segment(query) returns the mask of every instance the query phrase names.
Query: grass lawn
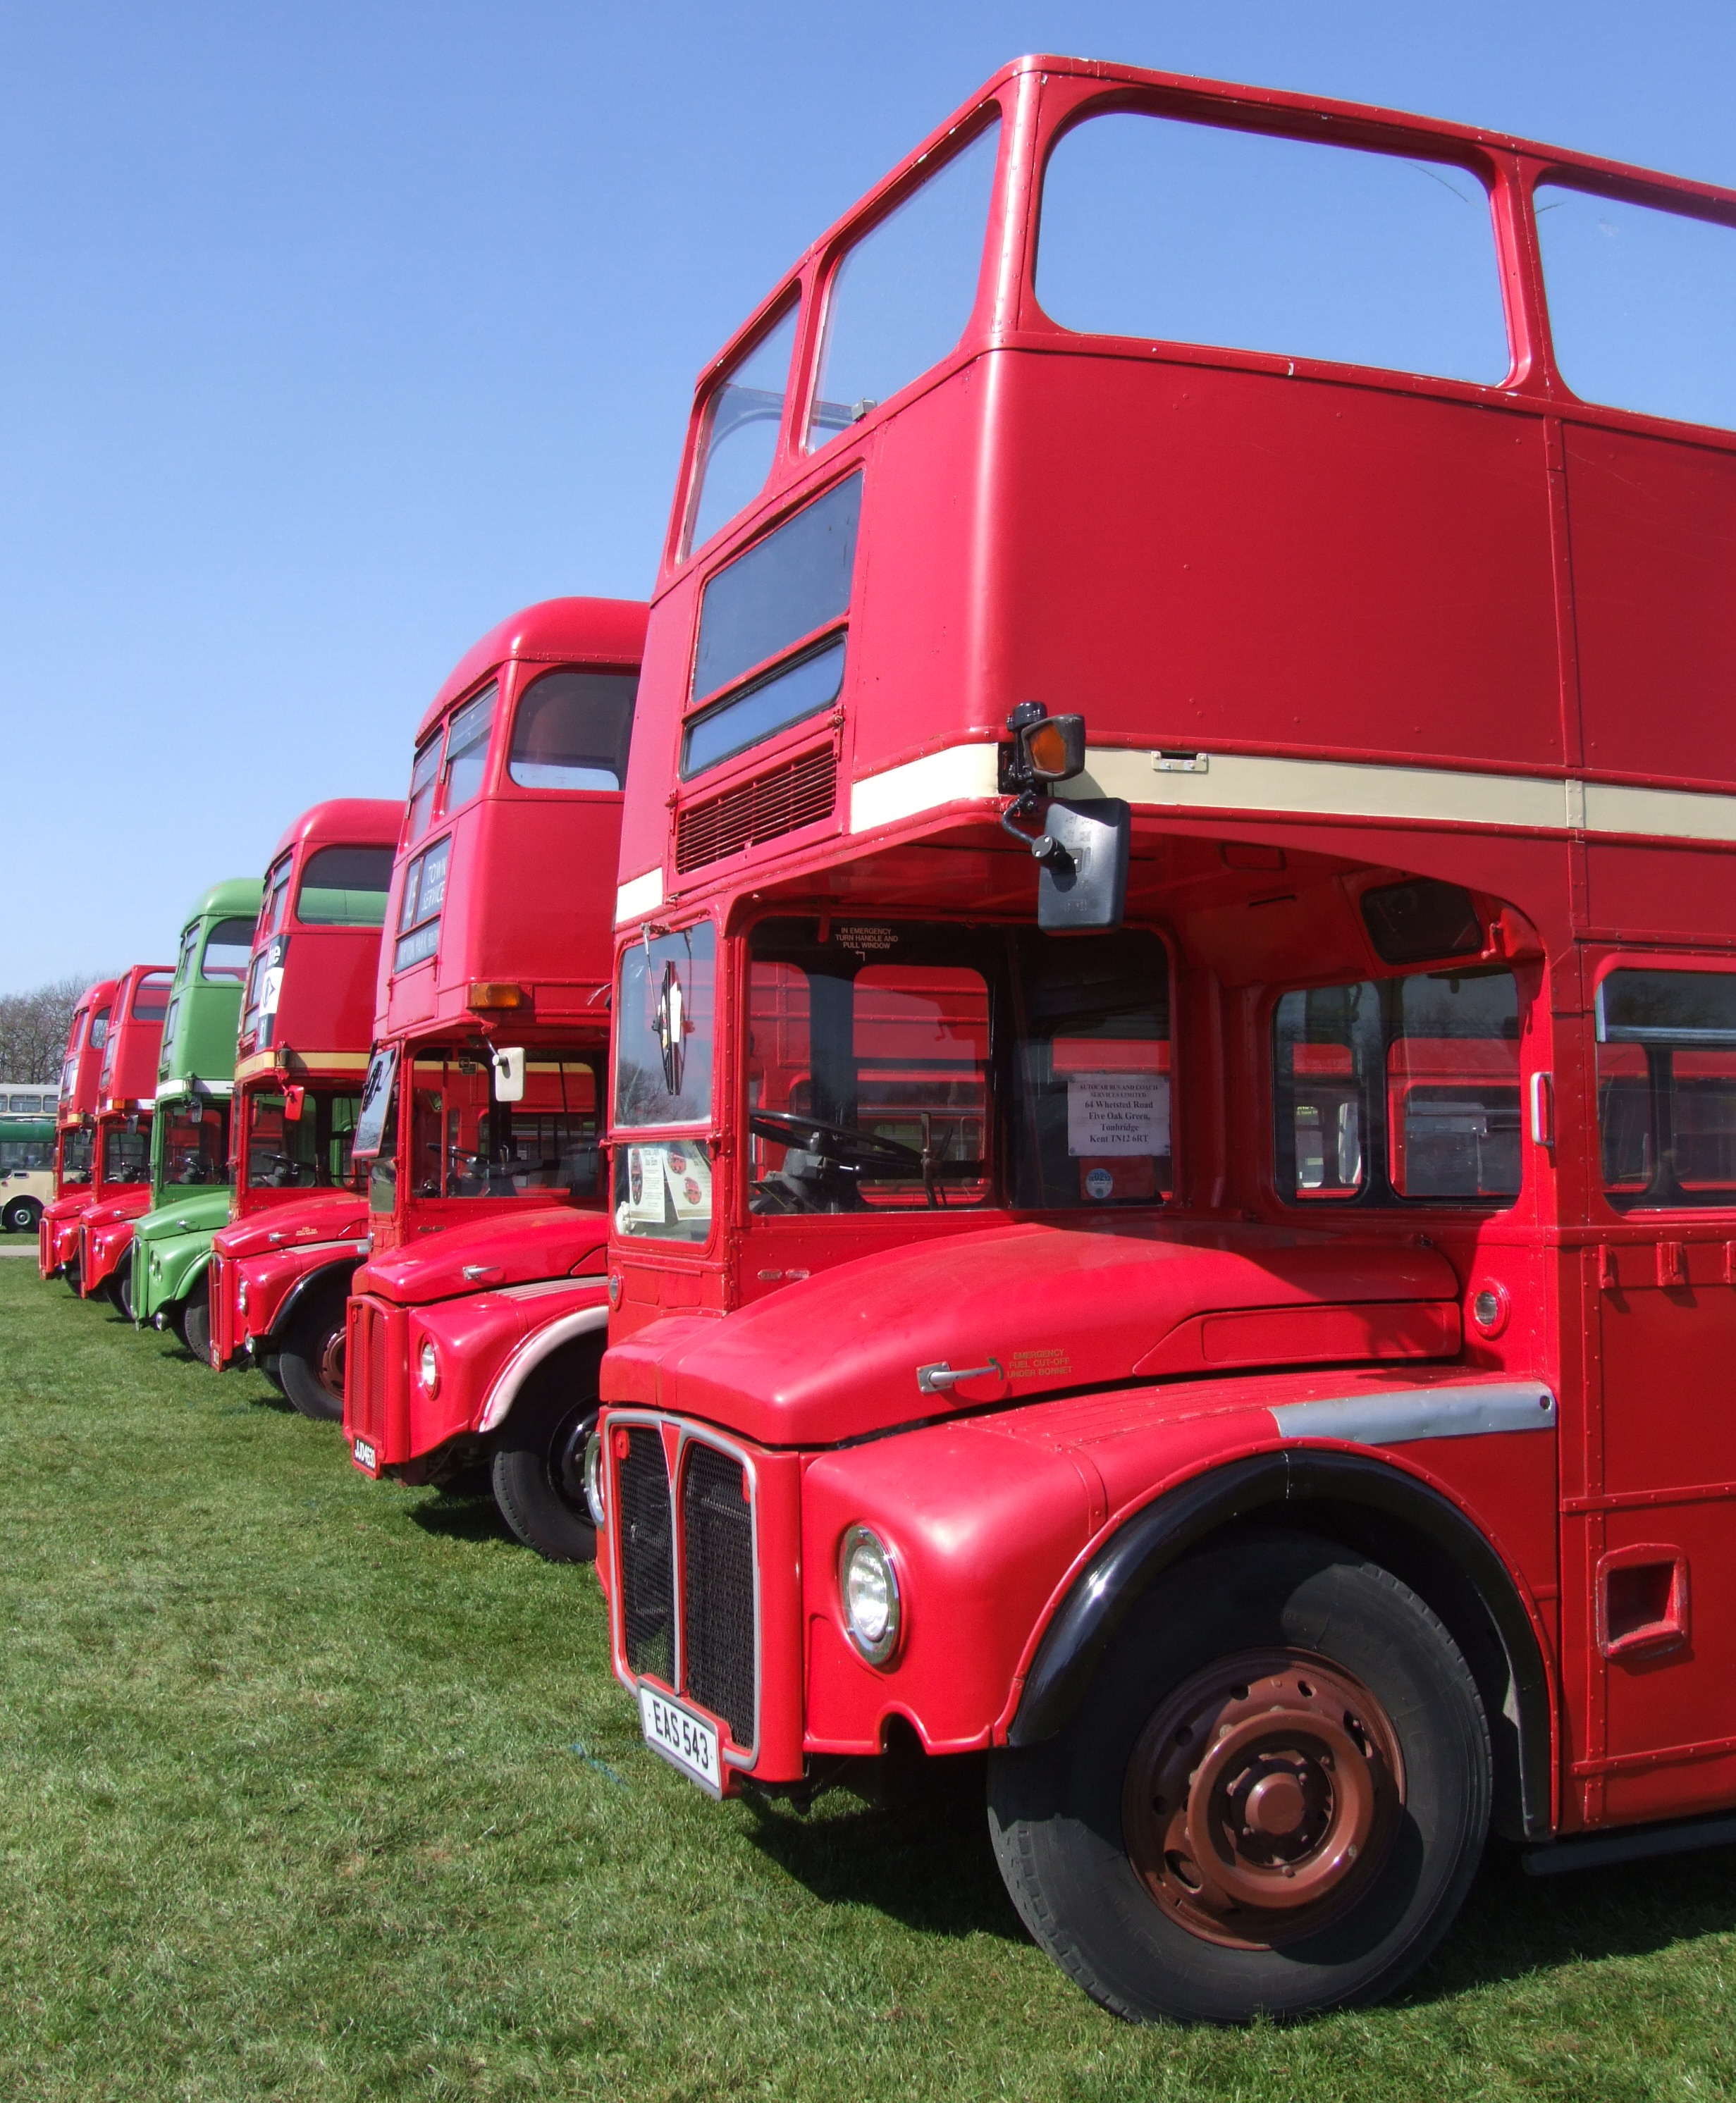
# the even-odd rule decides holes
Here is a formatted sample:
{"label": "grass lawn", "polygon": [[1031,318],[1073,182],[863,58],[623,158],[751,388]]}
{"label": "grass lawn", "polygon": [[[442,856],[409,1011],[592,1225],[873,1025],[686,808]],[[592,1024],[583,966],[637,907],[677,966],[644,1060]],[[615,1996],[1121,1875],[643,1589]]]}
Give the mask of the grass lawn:
{"label": "grass lawn", "polygon": [[709,1802],[639,1745],[633,1708],[607,1675],[602,1603],[589,1571],[549,1568],[508,1539],[488,1505],[366,1482],[349,1468],[336,1430],[295,1416],[258,1375],[220,1376],[16,1262],[0,1264],[0,1554],[5,1626],[0,1717],[0,2096],[24,2099],[727,2097],[1395,2098],[1709,2096],[1735,2088],[1736,1852],[1531,1884],[1504,1852],[1493,1856],[1454,1936],[1401,2004],[1281,2032],[1133,2031],[1097,2012],[1027,1942],[997,1881],[979,1812],[876,1813],[834,1796],[807,1818]]}

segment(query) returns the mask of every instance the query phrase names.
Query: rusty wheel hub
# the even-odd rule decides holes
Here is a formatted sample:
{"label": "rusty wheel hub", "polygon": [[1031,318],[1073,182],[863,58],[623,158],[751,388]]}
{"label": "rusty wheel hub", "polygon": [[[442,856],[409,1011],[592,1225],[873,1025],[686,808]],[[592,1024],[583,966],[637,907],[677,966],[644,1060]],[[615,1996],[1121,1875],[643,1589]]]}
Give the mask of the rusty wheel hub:
{"label": "rusty wheel hub", "polygon": [[346,1340],[346,1329],[341,1326],[334,1333],[327,1337],[318,1360],[318,1377],[328,1394],[341,1402],[343,1398]]}
{"label": "rusty wheel hub", "polygon": [[1213,1665],[1177,1688],[1151,1716],[1133,1750],[1123,1791],[1124,1836],[1132,1864],[1162,1910],[1202,1939],[1234,1947],[1267,1948],[1312,1933],[1343,1911],[1367,1886],[1386,1857],[1404,1801],[1403,1763],[1391,1723],[1372,1693],[1342,1668],[1301,1652],[1273,1651],[1238,1654]]}

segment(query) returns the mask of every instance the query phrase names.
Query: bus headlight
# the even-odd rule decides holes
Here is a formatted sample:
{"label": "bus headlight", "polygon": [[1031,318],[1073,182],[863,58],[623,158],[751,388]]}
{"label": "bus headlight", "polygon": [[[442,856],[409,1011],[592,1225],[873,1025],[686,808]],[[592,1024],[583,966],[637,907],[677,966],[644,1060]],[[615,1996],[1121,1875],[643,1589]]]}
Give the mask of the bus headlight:
{"label": "bus headlight", "polygon": [[603,1466],[603,1450],[599,1430],[593,1429],[587,1440],[585,1451],[583,1477],[585,1501],[592,1523],[599,1532],[606,1527],[606,1505]]}
{"label": "bus headlight", "polygon": [[902,1607],[897,1571],[888,1549],[870,1529],[857,1525],[846,1532],[840,1552],[839,1574],[840,1597],[847,1629],[854,1647],[866,1661],[878,1667],[888,1665],[898,1648],[902,1627]]}
{"label": "bus headlight", "polygon": [[244,1278],[238,1283],[237,1289],[237,1307],[244,1316],[247,1310],[248,1301],[247,1282]]}
{"label": "bus headlight", "polygon": [[438,1354],[433,1340],[425,1338],[421,1345],[418,1361],[420,1382],[430,1398],[438,1393],[439,1384],[439,1365]]}

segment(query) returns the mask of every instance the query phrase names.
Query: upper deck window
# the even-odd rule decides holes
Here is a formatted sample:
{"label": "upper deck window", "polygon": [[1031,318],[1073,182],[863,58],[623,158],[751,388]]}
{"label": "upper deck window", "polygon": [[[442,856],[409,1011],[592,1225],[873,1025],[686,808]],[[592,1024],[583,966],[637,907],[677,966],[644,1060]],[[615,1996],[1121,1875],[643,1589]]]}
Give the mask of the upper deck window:
{"label": "upper deck window", "polygon": [[775,457],[795,340],[799,305],[792,304],[754,347],[743,354],[711,393],[706,407],[695,470],[695,492],[686,546],[701,547],[747,505],[764,486]]}
{"label": "upper deck window", "polygon": [[232,918],[216,923],[207,938],[201,967],[201,976],[207,980],[239,980],[245,977],[251,951],[253,923],[245,918]]}
{"label": "upper deck window", "polygon": [[268,874],[259,927],[260,935],[275,932],[282,924],[288,889],[292,857],[287,856]]}
{"label": "upper deck window", "polygon": [[807,437],[808,451],[819,451],[879,404],[941,361],[957,345],[975,305],[999,133],[999,116],[847,251],[832,278]]}
{"label": "upper deck window", "polygon": [[447,732],[443,811],[449,814],[471,799],[482,788],[486,767],[488,745],[498,694],[498,684],[492,682],[452,714]]}
{"label": "upper deck window", "polygon": [[1119,110],[1086,120],[1061,137],[1044,176],[1036,291],[1044,309],[1061,327],[1083,332],[1240,349],[1493,384],[1505,377],[1510,360],[1489,198],[1481,182],[1462,167]]}
{"label": "upper deck window", "polygon": [[1544,185],[1534,197],[1556,362],[1568,385],[1583,399],[1663,417],[1736,429],[1736,373],[1730,354],[1736,340],[1736,228],[1558,185]]}
{"label": "upper deck window", "polygon": [[391,847],[332,846],[316,850],[305,866],[295,907],[296,918],[306,926],[383,927],[394,852]]}
{"label": "upper deck window", "polygon": [[1603,980],[1596,995],[1597,1088],[1605,1196],[1614,1210],[1736,1206],[1736,974],[1671,970],[1618,969]]}
{"label": "upper deck window", "polygon": [[412,843],[426,830],[433,814],[435,785],[441,754],[442,732],[438,730],[416,751],[407,802],[407,841]]}
{"label": "upper deck window", "polygon": [[527,788],[612,792],[623,787],[638,685],[638,675],[563,669],[545,673],[534,681],[518,701],[507,767],[511,782]]}

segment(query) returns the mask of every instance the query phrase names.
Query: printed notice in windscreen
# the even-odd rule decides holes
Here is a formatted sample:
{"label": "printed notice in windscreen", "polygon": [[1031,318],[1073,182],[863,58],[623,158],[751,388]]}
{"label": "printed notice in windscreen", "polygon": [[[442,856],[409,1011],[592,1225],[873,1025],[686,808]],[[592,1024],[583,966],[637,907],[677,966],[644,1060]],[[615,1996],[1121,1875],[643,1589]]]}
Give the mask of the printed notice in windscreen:
{"label": "printed notice in windscreen", "polygon": [[1137,1072],[1077,1072],[1067,1076],[1068,1154],[1110,1158],[1142,1155],[1167,1156],[1170,1154],[1170,1083],[1168,1075]]}

